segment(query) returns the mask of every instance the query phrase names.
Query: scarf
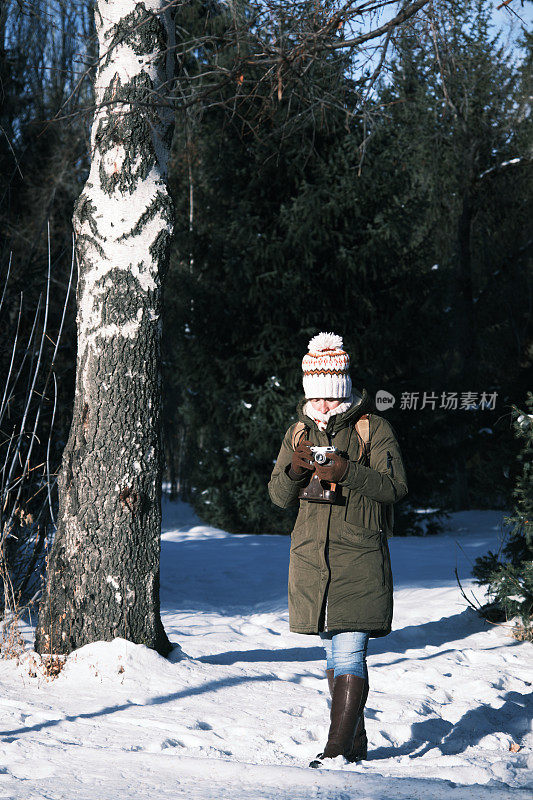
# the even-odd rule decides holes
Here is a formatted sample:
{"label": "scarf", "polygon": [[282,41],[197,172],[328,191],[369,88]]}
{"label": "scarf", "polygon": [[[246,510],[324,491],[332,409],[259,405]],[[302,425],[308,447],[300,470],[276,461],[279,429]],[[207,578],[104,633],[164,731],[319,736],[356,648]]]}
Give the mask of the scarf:
{"label": "scarf", "polygon": [[310,401],[307,401],[303,408],[303,413],[315,422],[320,431],[325,431],[328,422],[332,417],[345,412],[355,403],[357,404],[361,401],[362,397],[355,389],[352,394],[347,400],[328,412],[323,413],[313,408]]}

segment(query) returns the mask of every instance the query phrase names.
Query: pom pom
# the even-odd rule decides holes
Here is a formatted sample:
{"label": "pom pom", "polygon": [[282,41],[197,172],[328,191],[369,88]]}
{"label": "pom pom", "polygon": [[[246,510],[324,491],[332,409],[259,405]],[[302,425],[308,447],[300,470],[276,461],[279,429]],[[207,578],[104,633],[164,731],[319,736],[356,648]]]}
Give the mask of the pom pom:
{"label": "pom pom", "polygon": [[308,347],[309,348],[309,352],[315,354],[327,350],[342,350],[343,345],[343,341],[342,337],[333,333],[321,332],[310,340]]}

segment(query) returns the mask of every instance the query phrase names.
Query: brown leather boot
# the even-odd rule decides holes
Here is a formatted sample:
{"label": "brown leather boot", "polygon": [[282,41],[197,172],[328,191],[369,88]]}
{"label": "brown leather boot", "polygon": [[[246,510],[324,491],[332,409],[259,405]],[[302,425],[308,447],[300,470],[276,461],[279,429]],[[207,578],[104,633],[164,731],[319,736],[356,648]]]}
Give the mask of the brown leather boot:
{"label": "brown leather boot", "polygon": [[359,717],[354,734],[354,737],[351,751],[349,761],[359,761],[367,758],[367,747],[368,749],[366,730],[365,731],[364,708],[368,697],[369,685],[368,681],[365,681],[365,685],[359,711]]}
{"label": "brown leather boot", "polygon": [[[356,761],[361,748],[354,748],[354,738],[359,720],[360,710],[365,689],[366,681],[359,676],[349,674],[336,677],[334,680],[331,711],[331,720],[327,743],[325,748],[309,766],[315,768],[322,766],[323,759],[334,758],[340,755],[344,756],[348,761]],[[366,741],[366,735],[361,735]]]}
{"label": "brown leather boot", "polygon": [[[361,703],[359,716],[355,731],[352,752],[354,761],[365,759],[367,758],[367,737],[365,728],[364,711],[368,695],[369,687],[368,681],[365,681],[365,685]],[[330,695],[333,696],[334,674],[334,668],[326,669],[326,673]]]}

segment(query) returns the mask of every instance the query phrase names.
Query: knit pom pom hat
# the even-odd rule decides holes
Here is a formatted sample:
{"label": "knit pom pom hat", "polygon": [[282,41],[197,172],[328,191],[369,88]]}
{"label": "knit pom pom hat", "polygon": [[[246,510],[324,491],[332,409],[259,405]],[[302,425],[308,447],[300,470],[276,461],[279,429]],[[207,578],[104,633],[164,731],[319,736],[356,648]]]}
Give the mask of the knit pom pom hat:
{"label": "knit pom pom hat", "polygon": [[308,347],[309,351],[302,360],[303,378],[303,385],[306,398],[348,398],[353,390],[350,376],[348,372],[350,361],[348,354],[343,350],[343,340],[341,336],[325,332],[321,332],[310,340]]}

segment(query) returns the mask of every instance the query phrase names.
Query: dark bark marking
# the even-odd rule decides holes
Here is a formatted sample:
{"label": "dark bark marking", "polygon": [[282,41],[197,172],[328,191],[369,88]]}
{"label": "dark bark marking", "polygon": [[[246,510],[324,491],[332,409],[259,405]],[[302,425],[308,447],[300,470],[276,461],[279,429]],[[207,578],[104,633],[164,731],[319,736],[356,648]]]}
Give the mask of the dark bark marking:
{"label": "dark bark marking", "polygon": [[[124,233],[117,241],[121,241],[140,234],[148,222],[149,222],[156,216],[160,214],[166,222],[172,222],[172,203],[166,193],[158,191],[133,228],[129,231]],[[161,231],[159,235],[167,232]]]}
{"label": "dark bark marking", "polygon": [[[125,157],[120,169],[110,174],[105,171],[103,160],[100,165],[99,174],[102,189],[110,195],[117,187],[122,192],[135,190],[139,180],[146,179],[153,165],[157,163],[157,156],[153,141],[153,130],[161,127],[161,122],[152,101],[154,87],[149,75],[143,72],[133,77],[127,84],[121,84],[118,79],[103,92],[103,103],[122,103],[129,107],[123,113],[103,118],[100,122],[95,137],[95,146],[103,153],[118,145],[125,149]],[[142,112],[138,107],[142,103]]]}
{"label": "dark bark marking", "polygon": [[159,272],[162,281],[165,278],[168,267],[168,265],[171,241],[172,237],[167,231],[161,230],[148,249],[153,259],[158,261],[161,266]]}
{"label": "dark bark marking", "polygon": [[89,406],[86,401],[83,406],[82,416],[81,421],[81,425],[86,438],[87,440],[87,435],[89,423]]}
{"label": "dark bark marking", "polygon": [[141,56],[149,52],[157,51],[162,54],[157,59],[165,62],[166,34],[164,25],[157,15],[147,10],[144,4],[139,2],[131,12],[125,16],[113,27],[109,46],[102,66],[106,67],[113,58],[115,48],[120,42],[126,39],[135,54]]}
{"label": "dark bark marking", "polygon": [[132,513],[138,509],[140,505],[139,498],[139,494],[135,491],[129,486],[125,486],[119,494],[119,499],[123,507],[128,508]]}

